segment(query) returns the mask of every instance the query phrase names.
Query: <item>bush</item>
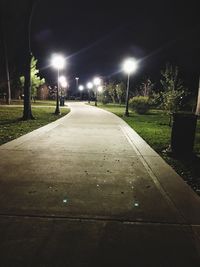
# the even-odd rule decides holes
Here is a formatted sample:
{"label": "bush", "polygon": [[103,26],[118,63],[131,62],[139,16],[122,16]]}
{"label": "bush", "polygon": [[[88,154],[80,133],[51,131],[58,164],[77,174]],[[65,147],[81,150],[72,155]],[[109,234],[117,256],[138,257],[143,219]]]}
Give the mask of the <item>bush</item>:
{"label": "bush", "polygon": [[132,98],[131,98],[129,102],[130,108],[135,111],[139,114],[146,114],[149,110],[150,108],[149,97],[143,96],[137,96]]}

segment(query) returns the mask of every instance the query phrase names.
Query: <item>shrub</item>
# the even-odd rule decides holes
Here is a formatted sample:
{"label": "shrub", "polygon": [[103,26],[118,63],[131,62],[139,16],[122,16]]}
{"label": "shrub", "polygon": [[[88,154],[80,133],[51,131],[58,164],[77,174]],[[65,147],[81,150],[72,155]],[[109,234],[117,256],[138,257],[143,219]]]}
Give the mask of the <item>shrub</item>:
{"label": "shrub", "polygon": [[139,114],[146,114],[149,110],[150,106],[149,101],[149,97],[143,96],[138,96],[131,98],[129,102],[130,108],[135,111]]}

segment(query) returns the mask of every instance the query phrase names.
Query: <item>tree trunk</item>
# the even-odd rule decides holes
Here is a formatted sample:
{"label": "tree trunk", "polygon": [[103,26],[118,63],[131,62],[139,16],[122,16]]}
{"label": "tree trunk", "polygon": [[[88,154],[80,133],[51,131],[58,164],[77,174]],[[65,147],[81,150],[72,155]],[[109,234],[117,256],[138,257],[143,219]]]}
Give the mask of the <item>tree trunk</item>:
{"label": "tree trunk", "polygon": [[7,88],[7,104],[10,105],[11,101],[11,95],[10,80],[9,68],[8,61],[7,46],[6,40],[5,38],[5,34],[4,36],[4,46],[5,60],[6,72]]}
{"label": "tree trunk", "polygon": [[23,120],[29,120],[34,119],[33,114],[32,116],[31,103],[31,60],[32,56],[29,52],[29,54],[26,59],[25,71],[24,74],[25,78],[24,87],[24,105],[23,116]]}
{"label": "tree trunk", "polygon": [[200,77],[199,79],[199,86],[198,95],[196,109],[196,115],[199,116],[200,116]]}
{"label": "tree trunk", "polygon": [[6,36],[6,32],[4,18],[2,14],[0,14],[1,16],[1,22],[0,20],[1,26],[0,24],[1,28],[2,36],[3,42],[2,40],[3,44],[4,53],[5,63],[6,74],[7,90],[7,96],[6,101],[9,106],[11,102],[11,96],[10,79],[9,67],[8,58],[7,43]]}
{"label": "tree trunk", "polygon": [[33,13],[36,3],[36,1],[34,0],[30,0],[29,5],[29,9],[27,18],[27,22],[26,37],[27,48],[26,55],[27,53],[25,64],[25,68],[24,75],[25,79],[24,84],[24,101],[23,120],[29,120],[34,119],[31,108],[31,61],[32,57],[31,44],[31,26]]}

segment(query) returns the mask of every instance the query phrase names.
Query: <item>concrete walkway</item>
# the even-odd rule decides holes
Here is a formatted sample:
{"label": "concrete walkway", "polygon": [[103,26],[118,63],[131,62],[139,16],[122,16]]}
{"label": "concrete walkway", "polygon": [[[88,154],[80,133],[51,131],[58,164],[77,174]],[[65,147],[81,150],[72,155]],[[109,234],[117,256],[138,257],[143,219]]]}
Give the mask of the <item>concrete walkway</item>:
{"label": "concrete walkway", "polygon": [[84,266],[88,267],[105,266],[127,266],[200,267],[200,199],[168,165],[130,127],[118,117],[106,111],[79,103],[70,102],[71,113],[59,120],[8,143],[0,147],[0,266],[61,266],[65,267]]}

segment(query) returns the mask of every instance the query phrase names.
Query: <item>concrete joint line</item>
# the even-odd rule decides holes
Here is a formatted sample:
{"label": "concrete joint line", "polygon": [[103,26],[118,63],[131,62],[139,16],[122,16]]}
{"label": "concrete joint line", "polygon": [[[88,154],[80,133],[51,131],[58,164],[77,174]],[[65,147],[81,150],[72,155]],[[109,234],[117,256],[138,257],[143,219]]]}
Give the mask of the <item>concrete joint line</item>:
{"label": "concrete joint line", "polygon": [[2,218],[7,218],[14,219],[20,218],[29,219],[33,219],[44,220],[42,219],[53,220],[73,221],[84,222],[113,222],[125,224],[130,225],[150,225],[154,226],[158,225],[176,227],[178,226],[183,227],[189,227],[194,231],[193,227],[200,227],[200,225],[192,225],[185,223],[173,223],[167,222],[147,221],[141,221],[133,220],[133,221],[121,218],[104,217],[94,216],[94,217],[86,216],[80,217],[82,216],[69,216],[49,215],[44,215],[24,214],[7,214],[2,213],[0,216]]}
{"label": "concrete joint line", "polygon": [[158,179],[149,165],[143,156],[140,152],[140,151],[133,142],[131,138],[130,137],[130,131],[127,126],[120,126],[120,127],[126,138],[137,155],[139,159],[145,168],[147,172],[156,186],[168,203],[174,210],[174,211],[178,212],[184,221],[186,221],[186,219],[184,215],[178,208],[169,195],[164,189]]}

